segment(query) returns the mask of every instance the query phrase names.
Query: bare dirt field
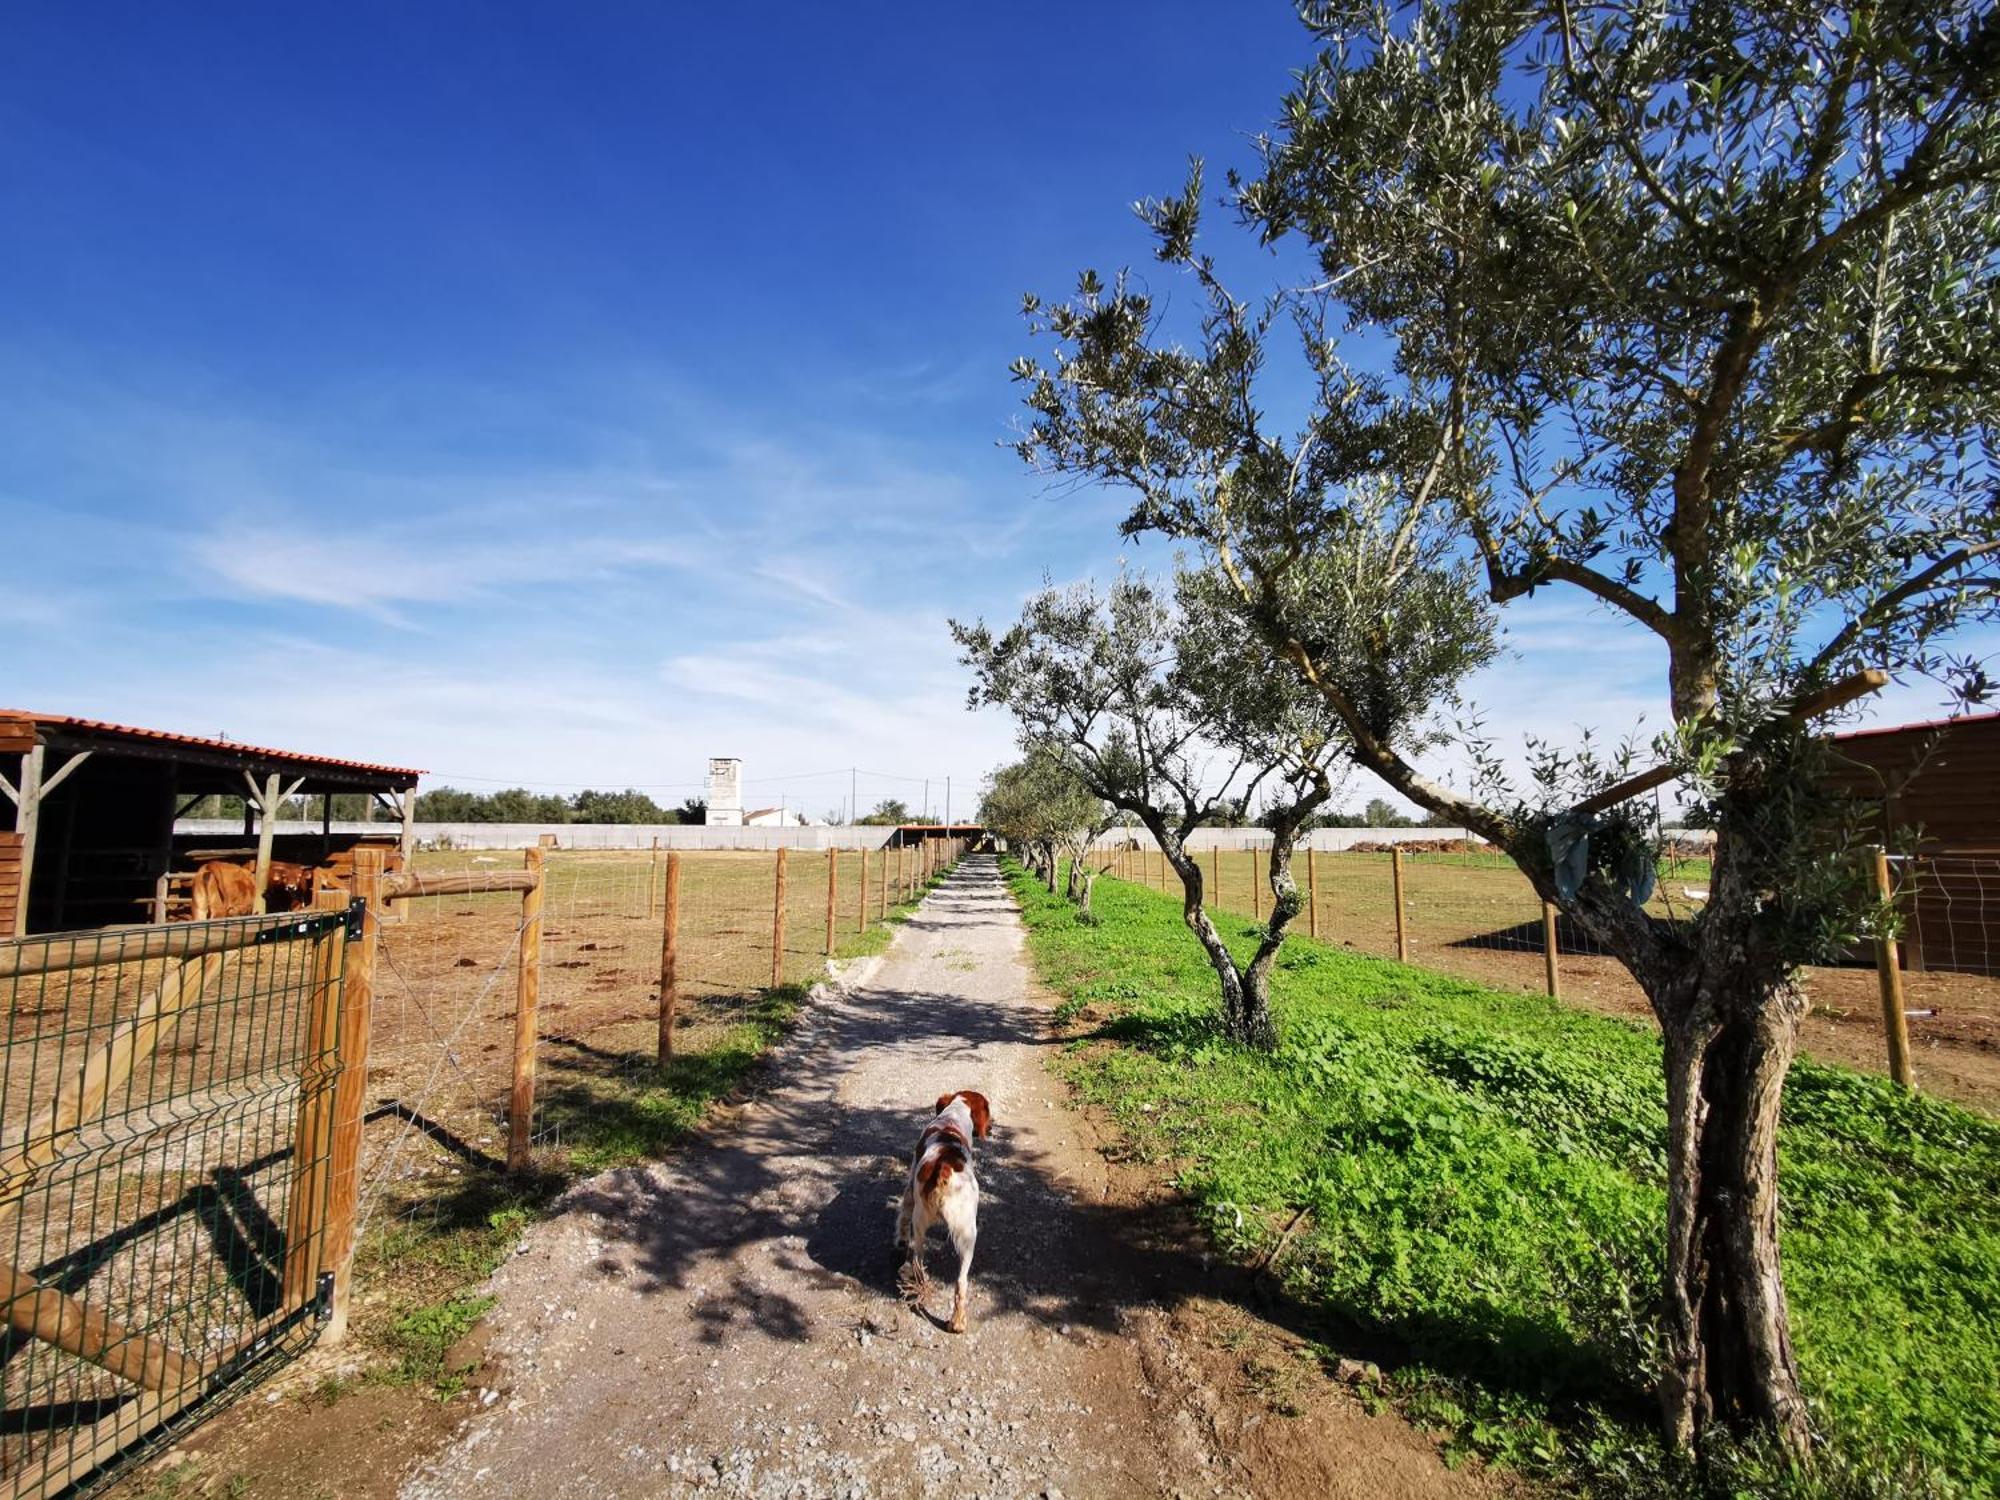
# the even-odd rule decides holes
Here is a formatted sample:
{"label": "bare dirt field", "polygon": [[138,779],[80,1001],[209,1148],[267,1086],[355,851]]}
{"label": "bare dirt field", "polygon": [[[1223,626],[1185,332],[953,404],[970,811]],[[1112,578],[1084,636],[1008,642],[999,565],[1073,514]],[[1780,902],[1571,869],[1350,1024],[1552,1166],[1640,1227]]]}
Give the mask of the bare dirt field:
{"label": "bare dirt field", "polygon": [[[1411,962],[1495,986],[1541,990],[1545,983],[1540,904],[1523,876],[1502,860],[1490,855],[1420,854],[1404,857],[1406,926]],[[1907,1008],[1935,1012],[1908,1020],[1918,1087],[1990,1114],[2000,1113],[2000,977],[1935,970],[1904,973]],[[1812,1057],[1874,1072],[1887,1071],[1878,985],[1872,965],[1810,969],[1807,982],[1813,1005],[1803,1030],[1803,1049]],[[1374,957],[1396,957],[1392,875],[1387,854],[1341,853],[1317,857],[1318,936]],[[1559,975],[1565,1002],[1651,1026],[1652,1014],[1637,986],[1614,959],[1589,952],[1565,926],[1560,940]],[[1223,910],[1253,918],[1269,911],[1263,854],[1240,849],[1201,856]],[[1706,872],[1698,869],[1684,878],[1668,875],[1654,901],[1658,910],[1687,909],[1686,889],[1706,883]],[[1157,854],[1127,853],[1116,869],[1126,877],[1165,891]],[[1300,856],[1293,870],[1303,887],[1307,881],[1307,861]],[[1310,932],[1310,916],[1302,913],[1293,931]]]}

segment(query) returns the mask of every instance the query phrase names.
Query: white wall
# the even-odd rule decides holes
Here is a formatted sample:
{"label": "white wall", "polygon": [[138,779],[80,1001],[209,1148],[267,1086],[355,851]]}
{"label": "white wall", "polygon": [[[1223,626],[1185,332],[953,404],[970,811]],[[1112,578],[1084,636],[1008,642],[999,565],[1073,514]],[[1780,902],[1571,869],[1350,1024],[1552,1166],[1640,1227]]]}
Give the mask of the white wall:
{"label": "white wall", "polygon": [[[1344,850],[1362,842],[1401,843],[1473,838],[1467,830],[1454,828],[1359,828],[1320,828],[1298,839],[1298,849],[1317,848],[1324,851]],[[1219,848],[1225,851],[1248,849],[1268,849],[1273,841],[1270,831],[1259,828],[1202,828],[1195,829],[1186,840],[1187,849],[1199,851]],[[1113,830],[1098,839],[1098,847],[1118,847],[1132,842],[1147,850],[1157,847],[1151,833],[1143,828]]]}
{"label": "white wall", "polygon": [[[419,848],[437,847],[440,838],[448,838],[453,849],[518,849],[535,845],[543,833],[553,834],[562,849],[650,849],[656,835],[662,848],[725,850],[818,849],[875,849],[885,846],[894,829],[874,826],[785,828],[709,827],[694,825],[627,825],[440,823],[418,821],[413,827]],[[175,833],[199,835],[234,844],[244,843],[240,819],[182,819],[175,823]],[[394,838],[400,832],[397,823],[336,821],[332,826],[336,833]],[[279,821],[274,827],[278,834],[318,834],[319,823]]]}

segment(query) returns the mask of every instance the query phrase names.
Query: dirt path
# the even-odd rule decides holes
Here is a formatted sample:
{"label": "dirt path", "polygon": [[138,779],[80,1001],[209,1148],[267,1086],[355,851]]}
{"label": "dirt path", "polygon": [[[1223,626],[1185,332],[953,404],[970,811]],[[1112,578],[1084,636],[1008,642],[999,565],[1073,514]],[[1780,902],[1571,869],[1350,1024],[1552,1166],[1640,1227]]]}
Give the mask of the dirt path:
{"label": "dirt path", "polygon": [[[1019,952],[1023,930],[991,859],[971,859],[926,903],[867,982],[827,1002],[778,1063],[773,1087],[667,1165],[609,1174],[575,1190],[567,1213],[537,1231],[496,1279],[491,1348],[504,1370],[488,1409],[404,1486],[406,1497],[660,1495],[853,1496],[1458,1495],[1491,1490],[1489,1481],[1444,1469],[1428,1439],[1332,1390],[1305,1395],[1282,1333],[1235,1307],[1197,1243],[1120,1184],[1043,1064],[1048,1037]],[[907,1152],[937,1093],[976,1088],[993,1099],[997,1124],[978,1161],[984,1196],[969,1334],[942,1331],[949,1288],[934,1286],[929,1317],[897,1300],[890,1220]],[[945,1269],[943,1244],[934,1240],[933,1276]]]}

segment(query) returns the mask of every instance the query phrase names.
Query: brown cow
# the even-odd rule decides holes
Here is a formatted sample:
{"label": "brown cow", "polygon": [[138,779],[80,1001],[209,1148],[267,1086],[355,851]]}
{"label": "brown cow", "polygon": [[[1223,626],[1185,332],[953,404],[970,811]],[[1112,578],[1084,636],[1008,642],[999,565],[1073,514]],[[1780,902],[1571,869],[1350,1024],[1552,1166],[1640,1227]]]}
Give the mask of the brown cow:
{"label": "brown cow", "polygon": [[193,882],[191,918],[197,921],[233,916],[249,915],[254,911],[255,895],[254,875],[250,868],[226,861],[208,861],[197,868]]}

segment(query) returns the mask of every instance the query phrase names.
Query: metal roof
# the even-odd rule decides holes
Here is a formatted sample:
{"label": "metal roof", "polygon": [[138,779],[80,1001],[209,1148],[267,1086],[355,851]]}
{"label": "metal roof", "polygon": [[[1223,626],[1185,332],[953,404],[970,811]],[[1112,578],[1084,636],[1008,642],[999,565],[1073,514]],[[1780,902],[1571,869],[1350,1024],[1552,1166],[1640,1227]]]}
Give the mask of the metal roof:
{"label": "metal roof", "polygon": [[1939,730],[2000,719],[2000,709],[1985,713],[1973,714],[1888,726],[1881,726],[1844,732],[1831,737],[1835,743],[1863,738],[1923,731]]}
{"label": "metal roof", "polygon": [[160,747],[179,747],[263,761],[274,761],[291,765],[342,770],[414,782],[425,773],[420,769],[399,767],[253,745],[226,739],[182,734],[65,715],[37,713],[24,710],[0,709],[0,726],[10,720],[32,722],[36,727]]}

